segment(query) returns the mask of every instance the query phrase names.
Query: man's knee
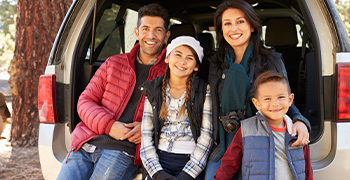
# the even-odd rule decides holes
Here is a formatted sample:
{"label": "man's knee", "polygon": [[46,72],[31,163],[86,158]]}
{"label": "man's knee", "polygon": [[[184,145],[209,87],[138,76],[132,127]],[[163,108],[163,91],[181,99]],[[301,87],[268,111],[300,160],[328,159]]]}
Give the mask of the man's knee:
{"label": "man's knee", "polygon": [[139,167],[135,165],[134,164],[134,158],[121,151],[113,150],[104,150],[99,160],[96,165],[93,173],[91,177],[91,179],[117,179],[124,180],[124,179],[128,180],[133,179],[136,175],[139,169]]}
{"label": "man's knee", "polygon": [[66,157],[62,163],[61,169],[57,179],[85,179],[89,179],[93,171],[94,165],[95,164],[91,161],[91,157],[89,157],[89,154],[82,149],[77,150],[79,151],[68,153]]}

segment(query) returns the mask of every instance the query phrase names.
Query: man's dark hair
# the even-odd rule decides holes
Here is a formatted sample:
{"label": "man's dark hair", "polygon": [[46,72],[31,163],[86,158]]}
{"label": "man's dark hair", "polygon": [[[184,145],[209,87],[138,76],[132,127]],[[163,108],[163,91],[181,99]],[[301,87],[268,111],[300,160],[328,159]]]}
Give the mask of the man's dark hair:
{"label": "man's dark hair", "polygon": [[286,84],[288,89],[289,94],[291,93],[291,89],[290,88],[289,83],[286,77],[282,76],[280,73],[273,71],[267,71],[258,76],[259,77],[255,80],[254,85],[254,96],[257,97],[257,91],[260,85],[263,84],[270,82],[281,82]]}
{"label": "man's dark hair", "polygon": [[169,15],[166,9],[165,9],[160,5],[156,3],[152,3],[152,4],[145,5],[141,7],[138,11],[138,18],[137,27],[139,27],[141,23],[141,19],[143,16],[147,16],[160,17],[164,20],[164,27],[168,32],[168,27],[170,23],[169,16]]}

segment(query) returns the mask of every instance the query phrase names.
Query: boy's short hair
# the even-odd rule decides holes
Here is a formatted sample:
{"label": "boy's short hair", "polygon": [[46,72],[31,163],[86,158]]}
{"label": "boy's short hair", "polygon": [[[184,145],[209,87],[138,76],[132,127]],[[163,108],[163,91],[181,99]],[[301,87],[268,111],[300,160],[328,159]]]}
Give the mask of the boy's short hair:
{"label": "boy's short hair", "polygon": [[291,91],[289,83],[286,77],[282,76],[280,73],[273,71],[266,71],[258,76],[254,83],[254,97],[257,97],[257,90],[260,85],[265,83],[272,82],[282,82],[286,84],[287,85],[289,94],[291,93]]}
{"label": "boy's short hair", "polygon": [[170,23],[169,16],[169,15],[166,9],[165,9],[160,5],[157,3],[153,3],[151,4],[145,5],[141,7],[138,11],[138,18],[137,27],[139,27],[141,23],[141,19],[143,16],[147,16],[160,17],[164,20],[164,27],[168,32],[168,27]]}

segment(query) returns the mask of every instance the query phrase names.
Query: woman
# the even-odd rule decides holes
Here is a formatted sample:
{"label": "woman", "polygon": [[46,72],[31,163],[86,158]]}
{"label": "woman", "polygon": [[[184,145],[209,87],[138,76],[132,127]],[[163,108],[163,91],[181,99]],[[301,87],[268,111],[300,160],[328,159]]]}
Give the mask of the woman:
{"label": "woman", "polygon": [[149,174],[148,179],[163,180],[174,180],[201,179],[200,174],[203,170],[206,164],[212,142],[212,131],[211,100],[209,86],[201,80],[195,75],[203,57],[203,49],[198,41],[189,36],[180,36],[173,40],[168,46],[165,61],[168,65],[165,75],[143,84],[140,91],[146,96],[141,130],[142,134],[141,139],[141,159],[145,168]]}
{"label": "woman", "polygon": [[[245,0],[229,0],[219,5],[215,14],[214,23],[216,29],[217,39],[219,49],[212,59],[208,79],[212,93],[212,97],[213,107],[213,133],[216,146],[213,147],[209,160],[206,172],[205,179],[212,179],[220,165],[221,158],[230,144],[235,134],[240,120],[253,116],[256,111],[251,103],[251,100],[253,91],[252,86],[255,79],[263,72],[269,70],[276,71],[287,77],[287,74],[280,54],[264,47],[260,38],[262,30],[261,22],[253,8]],[[308,144],[308,140],[310,127],[308,120],[303,116],[293,104],[287,113],[293,120],[293,132],[292,137],[298,134],[298,138],[291,146]]]}

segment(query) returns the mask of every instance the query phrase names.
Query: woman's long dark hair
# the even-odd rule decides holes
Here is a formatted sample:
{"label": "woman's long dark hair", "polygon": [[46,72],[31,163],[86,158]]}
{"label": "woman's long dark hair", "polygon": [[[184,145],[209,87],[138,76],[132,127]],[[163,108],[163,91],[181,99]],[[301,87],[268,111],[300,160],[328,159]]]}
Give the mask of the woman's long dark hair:
{"label": "woman's long dark hair", "polygon": [[227,0],[219,5],[216,11],[214,18],[214,25],[216,29],[216,35],[218,48],[217,52],[211,60],[211,62],[222,67],[224,60],[226,49],[229,45],[224,38],[222,28],[222,15],[226,10],[231,8],[234,9],[238,9],[242,11],[245,15],[246,19],[250,25],[254,30],[251,34],[250,42],[252,43],[253,49],[253,61],[255,61],[255,66],[261,70],[259,71],[264,71],[267,67],[269,63],[275,63],[276,59],[275,55],[273,54],[274,50],[265,48],[261,39],[262,29],[262,25],[260,20],[257,14],[250,4],[243,0]]}

